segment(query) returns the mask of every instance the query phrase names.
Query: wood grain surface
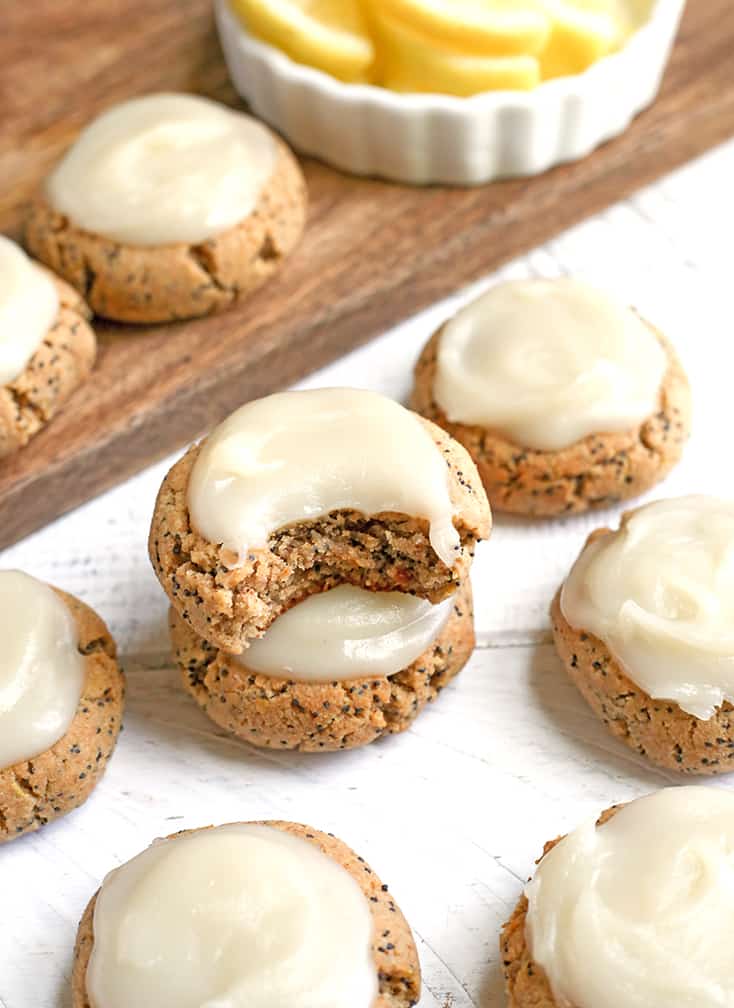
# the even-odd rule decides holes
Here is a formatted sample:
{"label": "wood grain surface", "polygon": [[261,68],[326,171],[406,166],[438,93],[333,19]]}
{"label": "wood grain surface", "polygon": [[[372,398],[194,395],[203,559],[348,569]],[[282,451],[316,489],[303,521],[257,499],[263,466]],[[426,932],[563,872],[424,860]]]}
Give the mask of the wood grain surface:
{"label": "wood grain surface", "polygon": [[[378,332],[734,134],[734,79],[730,59],[734,42],[734,6],[730,0],[691,0],[660,99],[626,134],[577,165],[562,167],[536,179],[505,182],[474,190],[416,189],[344,176],[312,160],[304,163],[312,199],[308,231],[299,249],[276,278],[240,308],[219,316],[182,324],[137,328],[98,323],[101,350],[96,373],[56,420],[23,451],[0,465],[0,546],[5,546],[195,437],[241,402],[285,385],[374,336]],[[11,1],[3,5],[0,47],[0,229],[14,235],[21,221],[23,204],[80,127],[99,110],[124,97],[159,89],[196,91],[235,104],[215,35],[210,0],[88,0],[83,4],[69,0]]]}

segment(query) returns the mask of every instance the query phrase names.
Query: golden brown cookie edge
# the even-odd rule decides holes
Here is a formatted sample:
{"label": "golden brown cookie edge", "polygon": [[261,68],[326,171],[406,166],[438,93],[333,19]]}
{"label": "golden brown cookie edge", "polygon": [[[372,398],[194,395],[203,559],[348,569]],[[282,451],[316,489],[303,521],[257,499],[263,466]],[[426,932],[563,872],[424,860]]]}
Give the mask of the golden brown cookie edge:
{"label": "golden brown cookie edge", "polygon": [[52,326],[20,375],[12,381],[0,387],[0,459],[8,456],[22,448],[54,418],[77,389],[90,376],[96,356],[97,345],[94,331],[89,323],[92,314],[85,302],[71,286],[49,271],[41,267],[51,277],[59,296],[59,310]]}
{"label": "golden brown cookie edge", "polygon": [[[567,674],[591,709],[612,735],[657,766],[686,775],[716,775],[734,770],[734,742],[734,707],[726,701],[707,722],[683,711],[675,701],[653,699],[625,673],[604,642],[589,632],[571,627],[560,608],[562,585],[554,597],[550,609],[554,645]],[[607,535],[617,533],[607,528],[598,528],[590,534],[584,547]],[[623,512],[620,521],[620,530],[624,527],[640,508]]]}
{"label": "golden brown cookie edge", "polygon": [[54,589],[70,609],[79,630],[79,650],[85,655],[86,678],[76,715],[65,735],[50,749],[36,757],[0,770],[0,845],[32,832],[78,807],[86,801],[103,774],[118,738],[124,704],[124,678],[116,660],[115,644],[104,622],[90,607],[67,593]]}
{"label": "golden brown cookie edge", "polygon": [[460,672],[470,658],[475,645],[471,586],[468,580],[456,592],[450,617],[434,644],[406,669],[389,678],[385,676],[343,681],[330,679],[316,683],[277,679],[258,674],[198,637],[172,607],[168,617],[173,651],[181,673],[183,685],[213,722],[233,735],[253,745],[285,751],[330,752],[366,745],[385,735],[406,731],[427,704],[433,702],[442,690]]}
{"label": "golden brown cookie edge", "polygon": [[[528,902],[524,894],[520,898],[511,916],[502,929],[499,942],[507,999],[507,1008],[561,1008],[553,996],[550,984],[543,968],[532,959],[527,942],[526,925]],[[603,812],[597,820],[597,827],[608,821],[624,805],[615,805]],[[537,864],[565,837],[561,836],[546,843]]]}
{"label": "golden brown cookie edge", "polygon": [[661,481],[679,460],[691,430],[691,394],[687,377],[672,345],[658,330],[648,323],[668,355],[669,365],[660,392],[658,410],[637,428],[629,432],[589,435],[567,448],[556,452],[544,452],[517,445],[498,432],[475,425],[450,422],[433,398],[439,341],[445,327],[441,327],[426,344],[416,363],[411,405],[417,412],[438,424],[465,447],[477,465],[492,508],[497,511],[541,518],[550,518],[605,506],[638,496]]}
{"label": "golden brown cookie edge", "polygon": [[223,311],[267,282],[298,243],[305,226],[308,201],[304,176],[296,157],[280,138],[275,137],[278,149],[276,166],[252,213],[236,226],[200,243],[175,243],[157,246],[130,246],[77,228],[67,217],[55,211],[41,193],[31,204],[25,226],[24,241],[31,253],[71,284],[84,297],[97,315],[118,321],[143,324],[190,319]]}

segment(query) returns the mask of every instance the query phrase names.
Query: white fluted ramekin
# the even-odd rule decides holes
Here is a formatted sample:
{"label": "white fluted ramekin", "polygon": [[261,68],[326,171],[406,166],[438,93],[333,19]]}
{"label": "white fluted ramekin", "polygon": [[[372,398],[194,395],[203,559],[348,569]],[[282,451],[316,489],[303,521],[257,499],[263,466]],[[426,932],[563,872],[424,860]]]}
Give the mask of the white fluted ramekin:
{"label": "white fluted ramekin", "polygon": [[226,61],[235,87],[257,115],[279,130],[295,148],[353,174],[377,176],[411,184],[477,185],[502,177],[535,175],[557,164],[582,158],[604,142],[624,132],[633,118],[656,98],[686,0],[655,0],[649,21],[634,34],[622,50],[599,61],[582,74],[546,82],[529,92],[488,92],[467,99],[442,95],[400,94],[375,86],[343,83],[318,70],[295,63],[280,50],[249,35],[229,7],[228,0],[215,0],[217,23]]}

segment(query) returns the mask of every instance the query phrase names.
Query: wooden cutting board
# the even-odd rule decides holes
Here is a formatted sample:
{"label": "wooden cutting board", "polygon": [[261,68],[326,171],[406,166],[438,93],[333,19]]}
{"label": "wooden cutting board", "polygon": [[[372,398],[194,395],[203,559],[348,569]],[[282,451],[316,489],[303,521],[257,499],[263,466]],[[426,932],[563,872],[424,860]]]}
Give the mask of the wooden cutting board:
{"label": "wooden cutting board", "polygon": [[[97,323],[101,347],[96,373],[52,425],[12,459],[0,462],[0,547],[10,543],[196,437],[243,401],[280,388],[366,341],[390,325],[491,270],[734,134],[734,4],[729,0],[691,0],[659,101],[622,136],[580,163],[557,169],[536,179],[505,182],[474,190],[416,189],[344,176],[312,160],[304,163],[311,196],[309,227],[300,248],[271,283],[238,309],[216,317],[168,326],[134,327]],[[210,0],[33,0],[14,0],[3,7],[0,47],[0,230],[15,234],[25,200],[81,126],[99,110],[119,99],[157,89],[190,90],[235,103],[214,31]]]}

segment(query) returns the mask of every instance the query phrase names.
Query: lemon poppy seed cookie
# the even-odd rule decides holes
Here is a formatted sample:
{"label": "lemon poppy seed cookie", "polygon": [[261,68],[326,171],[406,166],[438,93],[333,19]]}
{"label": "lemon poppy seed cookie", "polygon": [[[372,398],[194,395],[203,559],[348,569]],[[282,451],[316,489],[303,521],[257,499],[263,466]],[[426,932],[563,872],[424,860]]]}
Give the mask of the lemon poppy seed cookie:
{"label": "lemon poppy seed cookie", "polygon": [[611,733],[657,765],[686,774],[719,774],[734,771],[734,594],[729,563],[734,547],[734,504],[712,498],[697,496],[655,502],[624,515],[619,530],[602,529],[592,534],[551,607],[555,646],[572,681]]}
{"label": "lemon poppy seed cookie", "polygon": [[115,658],[115,645],[103,621],[82,602],[18,571],[0,571],[0,620],[2,624],[3,652],[0,662],[0,689],[11,701],[0,706],[0,844],[35,830],[82,804],[94,789],[115,746],[120,727],[124,696],[124,680]]}
{"label": "lemon poppy seed cookie", "polygon": [[468,581],[451,597],[434,606],[424,600],[396,593],[375,593],[345,585],[309,598],[277,619],[263,637],[253,642],[240,658],[217,649],[195,634],[174,608],[170,613],[171,644],[186,688],[213,722],[246,741],[262,747],[308,751],[332,751],[363,746],[384,735],[405,731],[427,703],[432,702],[468,661],[474,646],[471,587]]}
{"label": "lemon poppy seed cookie", "polygon": [[0,458],[11,454],[23,446],[50,421],[80,384],[88,377],[96,357],[96,338],[89,324],[90,312],[83,300],[71,287],[28,258],[16,244],[0,235]]}
{"label": "lemon poppy seed cookie", "polygon": [[32,205],[25,229],[26,246],[40,259],[82,293],[97,314],[120,321],[142,323],[191,318],[223,310],[256,289],[274,273],[299,240],[305,222],[307,198],[303,175],[291,151],[268,128],[246,115],[193,95],[153,94],[115,106],[89,125],[48,179],[43,192]]}
{"label": "lemon poppy seed cookie", "polygon": [[152,564],[174,607],[195,632],[216,647],[238,655],[282,613],[311,595],[346,583],[371,590],[407,592],[438,603],[465,581],[477,541],[488,537],[491,522],[487,500],[475,467],[464,449],[441,430],[379,394],[354,389],[325,389],[275,395],[243,406],[179,461],[166,476],[156,502],[149,542]]}
{"label": "lemon poppy seed cookie", "polygon": [[288,1005],[292,1008],[411,1008],[420,998],[420,966],[410,927],[389,892],[369,866],[341,840],[303,825],[277,821],[232,824],[190,831],[161,840],[107,876],[82,918],[77,938],[72,979],[72,1008],[122,1008],[145,1003],[170,1008],[219,1003],[235,1008]]}
{"label": "lemon poppy seed cookie", "polygon": [[430,340],[417,362],[411,406],[440,425],[467,448],[478,467],[493,509],[543,518],[577,512],[637,496],[660,481],[678,461],[690,431],[690,389],[684,372],[669,341],[631,311],[577,280],[567,278],[551,281],[521,281],[497,285],[443,326]]}
{"label": "lemon poppy seed cookie", "polygon": [[672,1005],[694,1005],[698,1008],[716,1008],[734,998],[734,983],[730,967],[731,894],[729,881],[734,840],[734,796],[724,791],[700,787],[669,788],[606,811],[596,822],[589,820],[568,835],[547,844],[536,871],[514,913],[503,929],[500,944],[508,997],[508,1008],[619,1008],[668,1008]]}

